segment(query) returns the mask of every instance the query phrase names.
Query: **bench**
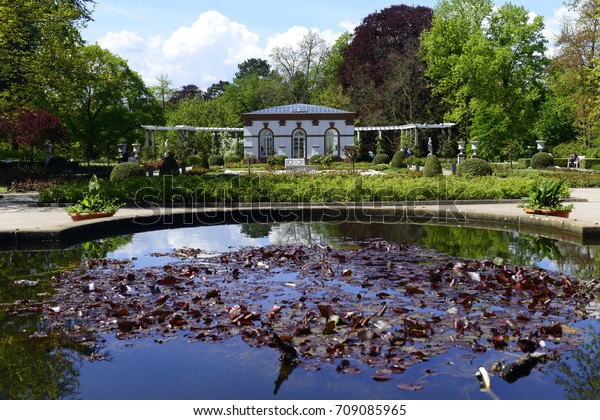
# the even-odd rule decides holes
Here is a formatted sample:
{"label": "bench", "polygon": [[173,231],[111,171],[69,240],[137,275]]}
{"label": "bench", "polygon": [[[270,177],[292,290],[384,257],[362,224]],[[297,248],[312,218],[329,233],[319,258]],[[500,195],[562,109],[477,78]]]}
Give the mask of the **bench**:
{"label": "bench", "polygon": [[567,168],[570,168],[571,166],[575,168],[579,168],[580,164],[581,161],[585,159],[585,156],[578,156],[577,160],[575,162],[571,162],[570,157],[569,160],[567,162]]}
{"label": "bench", "polygon": [[316,173],[316,165],[307,165],[305,158],[291,158],[289,159],[285,159],[285,168],[287,173],[298,173],[296,172],[305,173]]}

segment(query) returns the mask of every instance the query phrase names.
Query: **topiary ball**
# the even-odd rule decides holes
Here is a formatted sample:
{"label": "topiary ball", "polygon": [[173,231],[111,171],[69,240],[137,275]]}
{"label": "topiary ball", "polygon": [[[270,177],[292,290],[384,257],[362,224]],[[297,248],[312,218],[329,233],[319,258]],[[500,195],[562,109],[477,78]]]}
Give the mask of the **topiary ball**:
{"label": "topiary ball", "polygon": [[428,177],[435,177],[443,174],[442,167],[440,162],[436,155],[431,155],[427,157],[423,170],[423,176]]}
{"label": "topiary ball", "polygon": [[375,155],[373,159],[373,163],[374,165],[383,164],[388,164],[390,161],[390,156],[384,153],[380,153],[376,155]]}
{"label": "topiary ball", "polygon": [[178,163],[172,155],[168,155],[170,156],[165,157],[161,165],[159,172],[159,176],[172,175],[179,175],[180,173]]}
{"label": "topiary ball", "polygon": [[241,157],[234,153],[229,153],[224,156],[224,161],[226,164],[237,163],[241,162],[242,161]]}
{"label": "topiary ball", "polygon": [[114,182],[118,182],[124,180],[136,177],[143,177],[146,175],[146,171],[144,167],[140,164],[135,162],[124,162],[116,165],[112,170],[110,176],[110,180]]}
{"label": "topiary ball", "polygon": [[395,152],[390,162],[390,166],[394,168],[402,168],[406,167],[405,159],[404,154],[400,151],[396,151],[398,152]]}
{"label": "topiary ball", "polygon": [[208,160],[209,165],[212,166],[224,166],[224,160],[222,156],[218,155],[211,155]]}
{"label": "topiary ball", "polygon": [[66,158],[58,156],[57,156],[50,158],[47,163],[47,168],[53,173],[57,174],[63,172],[67,167],[69,162]]}
{"label": "topiary ball", "polygon": [[542,169],[547,168],[553,165],[553,157],[549,153],[543,152],[538,152],[532,156],[530,163],[531,168],[536,169]]}
{"label": "topiary ball", "polygon": [[457,176],[468,177],[487,176],[492,175],[492,168],[490,164],[486,161],[482,159],[476,158],[467,159],[457,166]]}

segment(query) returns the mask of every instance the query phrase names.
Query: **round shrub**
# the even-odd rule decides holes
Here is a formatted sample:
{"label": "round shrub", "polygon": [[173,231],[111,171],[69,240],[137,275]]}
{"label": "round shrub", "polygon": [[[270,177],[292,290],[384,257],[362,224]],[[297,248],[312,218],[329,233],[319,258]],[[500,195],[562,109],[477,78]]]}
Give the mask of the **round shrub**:
{"label": "round shrub", "polygon": [[272,155],[274,156],[270,156],[267,160],[267,163],[271,166],[285,166],[285,162],[286,156],[284,155]]}
{"label": "round shrub", "polygon": [[390,163],[390,156],[384,153],[380,153],[376,155],[375,155],[373,159],[373,164],[376,165],[382,164],[386,164]]}
{"label": "round shrub", "polygon": [[187,157],[186,164],[190,166],[194,166],[201,165],[203,161],[202,157],[200,155],[196,154],[197,155],[191,155]]}
{"label": "round shrub", "polygon": [[212,155],[208,158],[208,162],[210,166],[224,166],[224,160],[222,156],[218,155]]}
{"label": "round shrub", "polygon": [[466,177],[487,176],[492,174],[492,169],[490,164],[486,161],[482,159],[476,158],[469,158],[464,161],[458,165],[457,170],[457,175],[460,176]]}
{"label": "round shrub", "polygon": [[313,155],[310,159],[310,164],[315,165],[323,164],[323,163],[325,156],[319,155]]}
{"label": "round shrub", "polygon": [[530,164],[531,168],[536,169],[543,169],[548,167],[553,166],[553,158],[550,154],[543,152],[538,152],[532,156]]}
{"label": "round shrub", "polygon": [[390,162],[390,166],[393,168],[402,168],[406,167],[405,159],[404,154],[400,151],[396,151],[398,152],[395,152]]}
{"label": "round shrub", "polygon": [[224,156],[224,162],[225,164],[238,163],[242,161],[241,157],[238,155],[234,153],[229,153]]}
{"label": "round shrub", "polygon": [[427,157],[423,170],[423,176],[428,177],[434,177],[442,175],[442,167],[440,162],[436,155],[431,155]]}
{"label": "round shrub", "polygon": [[141,164],[133,162],[125,162],[116,165],[111,172],[110,176],[110,180],[114,182],[118,182],[124,180],[136,177],[142,177],[146,175],[146,170]]}
{"label": "round shrub", "polygon": [[172,155],[168,155],[170,156],[165,157],[160,167],[159,174],[160,176],[171,175],[180,175],[178,163]]}
{"label": "round shrub", "polygon": [[63,157],[57,156],[49,159],[46,166],[52,173],[60,173],[64,171],[67,167],[68,165],[68,160]]}

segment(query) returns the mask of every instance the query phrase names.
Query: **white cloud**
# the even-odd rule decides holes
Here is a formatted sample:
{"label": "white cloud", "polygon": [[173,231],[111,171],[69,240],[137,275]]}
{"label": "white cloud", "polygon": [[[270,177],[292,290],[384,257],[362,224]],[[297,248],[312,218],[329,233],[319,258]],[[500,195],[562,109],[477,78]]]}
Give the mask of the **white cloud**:
{"label": "white cloud", "polygon": [[[290,46],[295,47],[310,30],[317,32],[331,47],[343,31],[326,30],[320,31],[316,28],[309,28],[302,26],[294,26],[267,39],[265,45],[261,46],[259,36],[240,23],[233,21],[217,11],[208,11],[199,15],[190,26],[181,26],[168,35],[142,36],[132,31],[110,32],[98,40],[98,44],[128,61],[130,68],[139,73],[147,85],[156,85],[158,77],[166,75],[176,88],[192,83],[203,89],[220,80],[231,81],[238,69],[237,65],[250,58],[261,58],[269,61],[269,53],[276,47]],[[353,30],[355,25],[344,21],[339,27],[345,30]]]}
{"label": "white cloud", "polygon": [[249,58],[266,57],[265,52],[258,46],[259,36],[247,29],[244,25],[232,21],[215,10],[200,14],[192,26],[182,26],[165,39],[155,36],[144,38],[135,33],[124,31],[117,33],[111,32],[99,39],[98,44],[127,60],[131,68],[139,73],[148,85],[155,85],[157,77],[167,75],[175,87],[196,83],[202,90],[220,80],[231,80],[237,69],[238,64]]}

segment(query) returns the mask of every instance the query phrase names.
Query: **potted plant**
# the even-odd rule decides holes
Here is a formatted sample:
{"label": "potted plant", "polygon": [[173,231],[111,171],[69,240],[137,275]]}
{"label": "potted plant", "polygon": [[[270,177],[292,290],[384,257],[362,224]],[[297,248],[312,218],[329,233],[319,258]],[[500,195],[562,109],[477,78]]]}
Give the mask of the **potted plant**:
{"label": "potted plant", "polygon": [[523,198],[524,202],[518,205],[527,213],[534,214],[542,214],[563,217],[568,217],[573,207],[572,203],[568,205],[563,204],[564,199],[569,197],[570,193],[563,180],[542,180],[539,185],[534,186],[528,196]]}
{"label": "potted plant", "polygon": [[116,203],[116,200],[109,200],[105,198],[100,188],[100,185],[96,175],[93,175],[88,184],[88,191],[84,194],[83,198],[73,205],[66,208],[73,221],[85,220],[95,218],[111,216],[122,206]]}

